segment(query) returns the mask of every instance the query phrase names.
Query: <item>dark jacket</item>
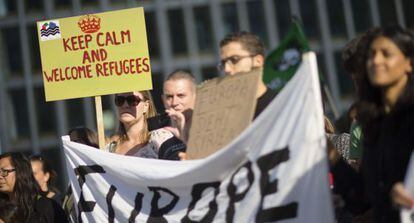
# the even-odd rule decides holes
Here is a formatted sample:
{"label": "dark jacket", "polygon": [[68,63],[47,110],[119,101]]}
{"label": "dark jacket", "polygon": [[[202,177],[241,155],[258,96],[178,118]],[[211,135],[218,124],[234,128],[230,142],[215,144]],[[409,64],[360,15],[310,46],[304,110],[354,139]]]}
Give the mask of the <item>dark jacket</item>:
{"label": "dark jacket", "polygon": [[65,214],[63,210],[58,203],[51,199],[40,196],[36,199],[34,214],[33,212],[26,221],[26,222],[35,223],[64,223],[68,222]]}
{"label": "dark jacket", "polygon": [[364,130],[364,152],[362,165],[362,169],[367,195],[374,208],[375,222],[385,222],[390,223],[395,222],[399,222],[399,214],[398,210],[394,208],[391,202],[390,195],[391,188],[396,182],[403,181],[411,154],[414,148],[414,105],[398,106],[390,114],[383,114],[370,123]]}
{"label": "dark jacket", "polygon": [[265,109],[277,95],[278,94],[268,87],[267,86],[265,93],[258,98],[257,101],[254,115],[254,119],[259,115],[260,115],[263,110],[265,110]]}

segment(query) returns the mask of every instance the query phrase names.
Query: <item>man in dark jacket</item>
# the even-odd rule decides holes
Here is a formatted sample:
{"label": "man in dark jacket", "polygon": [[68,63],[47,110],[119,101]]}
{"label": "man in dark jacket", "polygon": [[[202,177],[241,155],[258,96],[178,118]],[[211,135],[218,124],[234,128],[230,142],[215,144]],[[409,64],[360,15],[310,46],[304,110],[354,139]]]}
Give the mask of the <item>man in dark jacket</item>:
{"label": "man in dark jacket", "polygon": [[[264,45],[260,39],[254,34],[247,32],[238,32],[227,35],[220,43],[220,63],[218,64],[218,68],[227,75],[234,75],[240,73],[249,72],[256,69],[263,70],[265,59]],[[255,118],[263,111],[276,95],[276,92],[273,91],[265,85],[262,79],[260,79],[258,89],[256,94],[257,102],[254,117]]]}

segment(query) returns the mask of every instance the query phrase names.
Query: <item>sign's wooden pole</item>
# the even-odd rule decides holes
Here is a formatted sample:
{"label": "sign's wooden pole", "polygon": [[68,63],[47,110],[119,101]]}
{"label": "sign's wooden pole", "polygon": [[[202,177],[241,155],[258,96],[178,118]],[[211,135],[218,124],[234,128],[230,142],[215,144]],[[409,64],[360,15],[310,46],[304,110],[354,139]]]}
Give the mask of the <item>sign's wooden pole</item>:
{"label": "sign's wooden pole", "polygon": [[104,125],[103,120],[102,103],[101,96],[95,96],[95,103],[96,113],[98,133],[99,148],[102,149],[104,148],[105,144]]}

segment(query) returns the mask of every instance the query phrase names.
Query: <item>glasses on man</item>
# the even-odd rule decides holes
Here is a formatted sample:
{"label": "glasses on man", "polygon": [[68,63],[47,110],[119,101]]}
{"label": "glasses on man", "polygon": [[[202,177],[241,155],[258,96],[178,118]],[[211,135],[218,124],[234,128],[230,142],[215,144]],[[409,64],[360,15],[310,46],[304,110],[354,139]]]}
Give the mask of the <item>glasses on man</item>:
{"label": "glasses on man", "polygon": [[233,66],[239,63],[242,59],[246,58],[250,58],[255,56],[257,55],[251,55],[241,56],[235,55],[233,56],[232,56],[222,59],[218,65],[217,66],[218,70],[223,71],[225,69],[225,65],[229,62],[230,62],[230,65]]}
{"label": "glasses on man", "polygon": [[136,106],[143,100],[137,96],[133,95],[125,96],[121,96],[117,95],[119,96],[115,96],[115,105],[119,107],[120,107],[124,104],[125,100],[129,106]]}
{"label": "glasses on man", "polygon": [[15,169],[0,169],[0,176],[5,177],[7,177],[9,174],[10,173],[15,171]]}

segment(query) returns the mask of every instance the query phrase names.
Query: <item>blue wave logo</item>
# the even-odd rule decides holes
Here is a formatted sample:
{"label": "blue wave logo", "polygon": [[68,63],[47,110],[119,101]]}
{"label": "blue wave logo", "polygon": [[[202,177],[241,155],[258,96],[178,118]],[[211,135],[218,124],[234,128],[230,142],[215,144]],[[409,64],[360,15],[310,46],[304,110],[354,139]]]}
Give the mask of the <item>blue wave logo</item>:
{"label": "blue wave logo", "polygon": [[40,33],[42,38],[43,37],[53,36],[57,34],[60,34],[60,29],[58,25],[56,23],[52,22],[47,22],[42,25]]}

